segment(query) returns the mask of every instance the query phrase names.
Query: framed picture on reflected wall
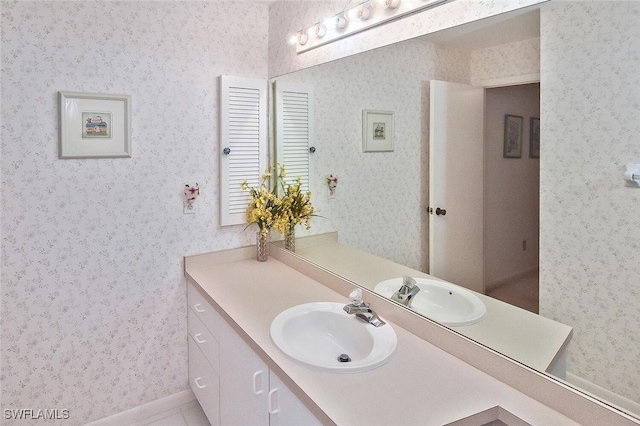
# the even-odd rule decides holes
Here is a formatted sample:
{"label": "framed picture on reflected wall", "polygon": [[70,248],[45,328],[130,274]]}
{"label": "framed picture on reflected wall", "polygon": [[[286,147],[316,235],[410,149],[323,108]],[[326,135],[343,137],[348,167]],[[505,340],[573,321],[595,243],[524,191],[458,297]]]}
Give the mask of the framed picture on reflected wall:
{"label": "framed picture on reflected wall", "polygon": [[530,158],[540,158],[540,118],[530,118],[530,133],[529,150],[529,154]]}
{"label": "framed picture on reflected wall", "polygon": [[504,130],[504,139],[503,158],[521,158],[522,150],[523,117],[519,116],[509,115],[505,115]]}
{"label": "framed picture on reflected wall", "polygon": [[363,110],[363,152],[376,152],[393,151],[394,147],[393,143],[394,135],[394,112],[390,111],[385,111]]}
{"label": "framed picture on reflected wall", "polygon": [[116,95],[64,92],[60,91],[59,96],[59,159],[88,158],[106,158],[131,157],[130,122],[131,124],[130,95]]}

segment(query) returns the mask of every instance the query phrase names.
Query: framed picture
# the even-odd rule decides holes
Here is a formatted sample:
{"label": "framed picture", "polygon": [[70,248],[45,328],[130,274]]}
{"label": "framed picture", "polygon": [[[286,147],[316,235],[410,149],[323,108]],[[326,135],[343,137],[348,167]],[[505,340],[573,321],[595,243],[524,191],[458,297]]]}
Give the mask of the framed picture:
{"label": "framed picture", "polygon": [[521,158],[522,150],[523,117],[510,115],[505,115],[504,132],[504,139],[503,158]]}
{"label": "framed picture", "polygon": [[363,152],[376,152],[393,151],[394,127],[394,112],[390,111],[385,111],[363,110]]}
{"label": "framed picture", "polygon": [[540,158],[540,118],[530,118],[530,133],[529,150],[529,154],[530,158]]}
{"label": "framed picture", "polygon": [[130,108],[131,98],[127,95],[116,95],[64,92],[60,91],[59,96],[59,159],[86,158],[106,158],[131,157],[131,144],[130,135],[131,113]]}

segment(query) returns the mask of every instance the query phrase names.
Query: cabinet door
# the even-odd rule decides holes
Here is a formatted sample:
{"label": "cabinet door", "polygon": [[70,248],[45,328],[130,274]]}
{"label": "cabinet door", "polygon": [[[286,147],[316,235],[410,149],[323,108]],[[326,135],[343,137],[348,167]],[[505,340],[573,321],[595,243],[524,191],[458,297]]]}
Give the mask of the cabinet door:
{"label": "cabinet door", "polygon": [[220,367],[220,401],[221,421],[222,425],[236,426],[240,425],[269,426],[268,403],[269,381],[269,371],[267,366],[249,346],[233,329],[230,325],[224,322],[221,328]]}
{"label": "cabinet door", "polygon": [[208,419],[212,426],[220,426],[219,385],[219,379],[218,375],[208,362],[195,341],[190,335],[188,338],[189,346],[189,353],[188,376],[189,384]]}
{"label": "cabinet door", "polygon": [[297,397],[271,370],[269,374],[270,387],[268,404],[270,417],[270,426],[296,426],[301,425],[310,426],[321,425],[321,423],[312,413]]}

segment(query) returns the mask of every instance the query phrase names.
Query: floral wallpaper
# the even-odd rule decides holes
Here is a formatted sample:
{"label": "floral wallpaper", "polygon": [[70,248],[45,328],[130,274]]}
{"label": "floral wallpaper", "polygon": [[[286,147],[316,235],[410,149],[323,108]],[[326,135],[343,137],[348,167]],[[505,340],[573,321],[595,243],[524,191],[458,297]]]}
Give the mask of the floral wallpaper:
{"label": "floral wallpaper", "polygon": [[482,85],[483,81],[499,78],[503,78],[531,74],[536,74],[540,72],[540,42],[539,38],[535,38],[488,48],[476,50],[471,53],[471,71],[473,76],[472,85]]}
{"label": "floral wallpaper", "polygon": [[[239,2],[86,2],[2,1],[2,23],[2,160],[2,276],[1,355],[2,409],[68,409],[68,424],[84,424],[187,389],[186,294],[182,256],[252,244],[256,235],[240,226],[225,228],[218,227],[218,182],[217,77],[221,74],[267,78],[268,5]],[[126,159],[58,160],[58,90],[132,95],[132,158]],[[195,202],[196,214],[183,215],[182,190],[186,182],[199,182],[201,195]],[[31,424],[3,418],[2,424]]]}
{"label": "floral wallpaper", "polygon": [[541,217],[540,302],[541,314],[574,326],[574,335],[567,363],[570,372],[640,404],[640,339],[640,224],[637,213],[640,205],[640,189],[627,187],[624,183],[624,164],[640,161],[640,102],[640,3],[636,2],[553,2],[541,10],[541,135],[543,142],[541,153]]}

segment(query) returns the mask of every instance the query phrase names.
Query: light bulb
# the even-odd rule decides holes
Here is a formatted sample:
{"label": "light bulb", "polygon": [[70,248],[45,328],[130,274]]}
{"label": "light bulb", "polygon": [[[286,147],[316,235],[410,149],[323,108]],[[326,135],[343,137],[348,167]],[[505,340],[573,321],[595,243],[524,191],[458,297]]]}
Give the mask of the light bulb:
{"label": "light bulb", "polygon": [[303,30],[304,31],[299,32],[297,38],[298,43],[302,46],[303,46],[307,43],[308,39],[308,37],[307,33]]}
{"label": "light bulb", "polygon": [[320,23],[316,25],[315,30],[315,34],[317,38],[321,38],[325,36],[326,32],[326,26],[325,26],[321,23]]}
{"label": "light bulb", "polygon": [[371,0],[372,4],[372,6],[376,9],[394,9],[398,7],[400,3],[401,0]]}
{"label": "light bulb", "polygon": [[385,0],[385,6],[389,9],[396,9],[400,4],[401,0]]}
{"label": "light bulb", "polygon": [[361,21],[365,21],[369,18],[371,11],[370,4],[368,3],[360,6],[357,10],[356,14],[357,18],[361,20]]}
{"label": "light bulb", "polygon": [[340,15],[335,17],[335,28],[338,29],[343,29],[346,27],[347,23],[347,21],[344,15]]}

